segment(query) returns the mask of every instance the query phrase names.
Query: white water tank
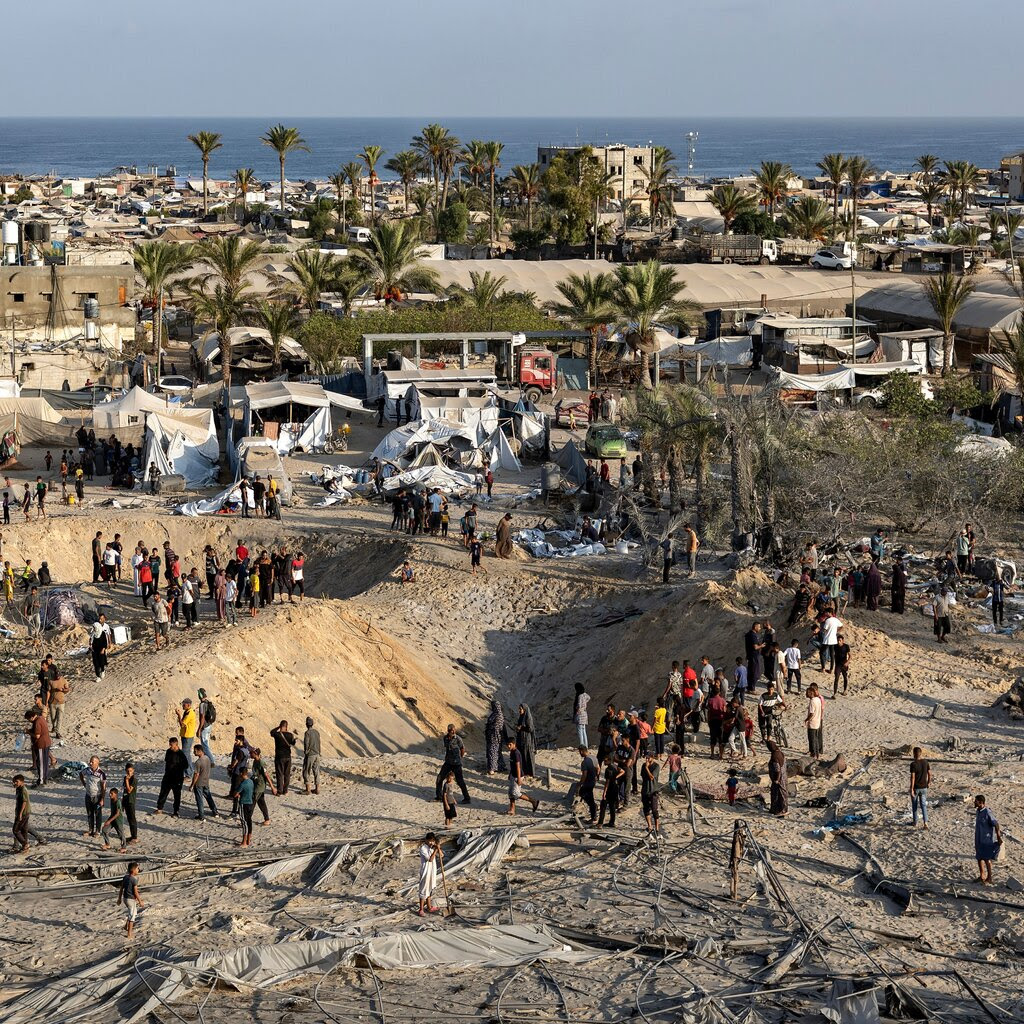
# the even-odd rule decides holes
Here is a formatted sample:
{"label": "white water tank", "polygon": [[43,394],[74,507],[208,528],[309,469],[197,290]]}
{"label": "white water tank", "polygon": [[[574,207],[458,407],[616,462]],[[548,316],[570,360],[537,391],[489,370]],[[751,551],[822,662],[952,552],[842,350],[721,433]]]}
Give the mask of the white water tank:
{"label": "white water tank", "polygon": [[19,239],[19,226],[17,221],[13,220],[4,220],[0,229],[0,237],[4,246],[13,244],[17,246]]}
{"label": "white water tank", "polygon": [[87,340],[98,340],[99,336],[99,328],[95,320],[86,320],[84,324],[85,336]]}

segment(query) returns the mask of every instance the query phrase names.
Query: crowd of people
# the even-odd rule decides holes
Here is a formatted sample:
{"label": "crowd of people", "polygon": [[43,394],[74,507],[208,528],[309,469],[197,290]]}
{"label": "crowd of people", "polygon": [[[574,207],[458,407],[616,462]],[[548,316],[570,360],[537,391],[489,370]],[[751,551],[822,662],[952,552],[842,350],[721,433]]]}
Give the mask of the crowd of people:
{"label": "crowd of people", "polygon": [[[204,688],[199,688],[197,702],[186,696],[174,710],[178,731],[168,739],[152,815],[180,816],[183,792],[195,800],[197,821],[225,816],[238,824],[241,835],[237,844],[248,847],[252,842],[254,810],[260,810],[263,826],[271,822],[266,795],[283,796],[290,792],[295,749],[301,749],[303,794],[320,794],[322,740],[312,717],[307,717],[301,738],[284,719],[268,733],[273,746],[272,759],[246,735],[244,726],[235,727],[231,753],[223,767],[228,784],[226,796],[232,807],[226,814],[219,809],[212,788],[216,761],[210,745],[217,714],[216,705]],[[40,688],[26,717],[35,781],[27,785],[24,773],[15,775],[16,803],[13,829],[17,852],[28,852],[30,839],[45,846],[46,841],[32,824],[30,789],[56,785],[49,772],[57,765],[51,750],[51,733],[59,739],[64,701],[53,699],[56,693],[68,694],[70,688],[50,657],[45,658],[39,673]],[[120,765],[113,778],[98,756],[92,756],[77,774],[83,791],[86,826],[81,835],[86,838],[99,838],[105,851],[115,838],[120,852],[139,842],[138,794],[143,784],[132,761]]]}

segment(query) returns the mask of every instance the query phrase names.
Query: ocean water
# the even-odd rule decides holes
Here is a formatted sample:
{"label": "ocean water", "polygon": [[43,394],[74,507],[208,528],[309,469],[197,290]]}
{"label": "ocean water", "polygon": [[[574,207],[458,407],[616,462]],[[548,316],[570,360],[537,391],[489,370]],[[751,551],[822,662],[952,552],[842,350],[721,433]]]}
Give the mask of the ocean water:
{"label": "ocean water", "polygon": [[[698,131],[694,173],[708,177],[745,173],[765,158],[787,162],[799,173],[811,173],[823,153],[837,151],[866,155],[879,170],[909,170],[918,155],[931,152],[944,159],[967,159],[983,167],[995,167],[1003,154],[1024,149],[1024,117],[1008,118],[683,119],[679,118],[493,118],[439,118],[460,140],[495,139],[504,142],[503,168],[535,161],[537,145],[592,143],[660,144],[672,148],[684,167],[687,131]],[[222,132],[224,146],[212,156],[211,177],[230,177],[236,168],[251,166],[264,180],[277,178],[277,156],[259,140],[273,119],[199,117],[177,118],[0,118],[0,173],[100,174],[122,165],[176,167],[179,175],[198,176],[202,162],[186,135],[203,130]],[[324,178],[357,155],[365,144],[378,144],[386,151],[381,163],[408,144],[425,122],[400,118],[287,118],[284,123],[299,128],[312,151],[289,155],[286,168],[289,179]],[[383,179],[392,176],[379,166]]]}

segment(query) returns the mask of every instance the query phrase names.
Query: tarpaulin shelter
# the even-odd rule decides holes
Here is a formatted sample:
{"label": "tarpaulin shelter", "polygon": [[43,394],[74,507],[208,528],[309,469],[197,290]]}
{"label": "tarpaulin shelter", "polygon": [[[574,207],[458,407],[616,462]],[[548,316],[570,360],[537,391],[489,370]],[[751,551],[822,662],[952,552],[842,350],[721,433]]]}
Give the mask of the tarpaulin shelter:
{"label": "tarpaulin shelter", "polygon": [[[245,387],[243,405],[243,430],[246,435],[253,435],[254,422],[263,422],[263,435],[275,443],[278,452],[286,454],[298,448],[305,450],[324,444],[332,429],[331,407],[354,408],[365,411],[359,403],[346,396],[327,391],[318,383],[279,380],[264,383],[250,384]],[[268,427],[269,422],[277,424],[272,431]]]}
{"label": "tarpaulin shelter", "polygon": [[586,480],[586,462],[574,441],[569,441],[560,449],[552,454],[552,460],[564,470],[567,477],[579,486],[583,486]]}
{"label": "tarpaulin shelter", "polygon": [[480,428],[468,426],[442,419],[431,419],[406,424],[391,431],[380,441],[372,453],[374,458],[395,464],[402,468],[408,468],[416,458],[422,448],[431,445],[450,455],[447,464],[468,468],[477,460],[473,459],[486,435],[481,436]]}
{"label": "tarpaulin shelter", "polygon": [[52,445],[66,447],[77,446],[75,434],[79,424],[66,419],[42,397],[20,397],[16,398],[0,398],[0,431],[4,434],[13,433],[19,445],[29,444]]}
{"label": "tarpaulin shelter", "polygon": [[941,331],[925,328],[919,330],[883,333],[879,333],[879,342],[885,359],[890,361],[899,360],[912,360],[920,365],[922,372],[932,371],[937,372],[941,370],[943,358],[943,336]]}
{"label": "tarpaulin shelter", "polygon": [[[161,476],[178,474],[183,477],[187,487],[206,487],[217,480],[220,447],[211,410],[197,411],[205,415],[206,422],[200,426],[197,416],[181,417],[154,412],[147,416],[142,466],[143,476],[148,476],[150,464],[155,464]],[[140,479],[136,487],[144,487],[144,480]]]}

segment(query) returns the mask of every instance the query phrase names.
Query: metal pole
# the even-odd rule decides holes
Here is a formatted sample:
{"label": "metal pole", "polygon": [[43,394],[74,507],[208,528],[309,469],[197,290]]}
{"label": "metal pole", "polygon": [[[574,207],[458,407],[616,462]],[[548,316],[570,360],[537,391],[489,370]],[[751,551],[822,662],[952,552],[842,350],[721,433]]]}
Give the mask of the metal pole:
{"label": "metal pole", "polygon": [[856,364],[857,357],[856,352],[857,330],[856,293],[855,273],[856,259],[856,246],[855,241],[852,247],[851,264],[851,302],[852,324],[852,336],[851,355],[852,363]]}

